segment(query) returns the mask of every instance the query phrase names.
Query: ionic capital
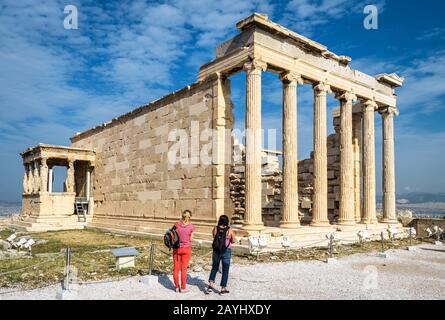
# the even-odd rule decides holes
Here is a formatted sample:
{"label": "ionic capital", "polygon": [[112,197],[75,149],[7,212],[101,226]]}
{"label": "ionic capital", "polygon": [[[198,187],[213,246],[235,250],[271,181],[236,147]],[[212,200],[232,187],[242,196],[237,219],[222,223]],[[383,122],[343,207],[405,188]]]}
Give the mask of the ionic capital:
{"label": "ionic capital", "polygon": [[367,99],[369,100],[364,101],[362,105],[363,105],[363,111],[371,111],[373,112],[378,109],[378,107],[377,103],[373,100]]}
{"label": "ionic capital", "polygon": [[284,83],[282,84],[292,85],[303,84],[303,80],[300,74],[299,74],[292,72],[288,71],[280,74],[280,80]]}
{"label": "ionic capital", "polygon": [[316,94],[323,94],[332,93],[331,87],[325,83],[323,82],[319,82],[318,84],[314,84],[313,89]]}
{"label": "ionic capital", "polygon": [[68,170],[73,169],[74,169],[74,161],[72,160],[68,160],[67,165]]}
{"label": "ionic capital", "polygon": [[249,73],[256,72],[266,71],[267,67],[267,63],[266,63],[263,61],[258,59],[254,59],[250,61],[245,63],[243,67],[244,67],[244,70]]}
{"label": "ionic capital", "polygon": [[354,93],[347,91],[346,92],[338,93],[336,96],[337,99],[343,101],[347,102],[351,102],[355,100],[357,100],[357,96]]}
{"label": "ionic capital", "polygon": [[41,161],[41,167],[47,167],[47,158],[42,158]]}
{"label": "ionic capital", "polygon": [[387,106],[389,107],[385,107],[378,110],[379,113],[383,115],[390,116],[396,115],[397,117],[399,114],[399,110],[397,108],[391,107]]}

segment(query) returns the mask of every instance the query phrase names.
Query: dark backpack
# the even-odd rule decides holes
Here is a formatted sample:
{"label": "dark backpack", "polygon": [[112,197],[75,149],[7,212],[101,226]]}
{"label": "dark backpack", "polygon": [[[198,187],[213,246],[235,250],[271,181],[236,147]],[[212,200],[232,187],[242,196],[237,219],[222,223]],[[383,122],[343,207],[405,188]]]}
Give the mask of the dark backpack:
{"label": "dark backpack", "polygon": [[163,237],[164,243],[169,249],[175,249],[179,248],[180,241],[178,233],[176,229],[176,226],[174,226],[166,232]]}
{"label": "dark backpack", "polygon": [[221,228],[217,226],[216,234],[213,241],[212,247],[214,252],[215,252],[219,254],[224,254],[227,249],[226,241],[226,237],[229,230],[228,228]]}

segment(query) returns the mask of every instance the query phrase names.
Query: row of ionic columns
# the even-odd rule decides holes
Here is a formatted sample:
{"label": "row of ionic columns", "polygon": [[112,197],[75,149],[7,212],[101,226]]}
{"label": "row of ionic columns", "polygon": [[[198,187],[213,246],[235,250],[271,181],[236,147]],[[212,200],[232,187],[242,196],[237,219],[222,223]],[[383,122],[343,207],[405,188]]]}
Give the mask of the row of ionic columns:
{"label": "row of ionic columns", "polygon": [[[248,230],[259,230],[264,228],[262,220],[261,191],[261,75],[268,65],[258,60],[254,60],[243,65],[246,72],[246,166],[245,170],[246,188],[245,217],[244,228]],[[292,72],[285,72],[280,75],[283,87],[283,153],[282,218],[280,226],[284,228],[295,228],[300,226],[298,207],[297,104],[297,84],[302,82],[301,76]],[[314,85],[314,178],[312,226],[329,226],[327,203],[328,190],[327,167],[327,120],[326,113],[327,107],[326,98],[331,89],[329,85],[319,82]],[[354,176],[353,125],[352,104],[358,98],[351,92],[340,92],[336,96],[340,103],[340,207],[338,224],[343,225],[354,225],[357,221],[353,200],[357,198],[354,187],[357,183]],[[360,223],[376,223],[375,156],[374,112],[378,109],[375,101],[367,100],[363,104],[363,191],[363,210]],[[388,108],[383,114],[383,207],[384,221],[390,223],[397,222],[395,214],[395,195],[393,117],[392,109]]]}
{"label": "row of ionic columns", "polygon": [[23,189],[25,194],[43,192],[47,191],[48,177],[48,171],[49,171],[45,157],[43,159],[32,161],[24,164],[25,170],[23,182]]}
{"label": "row of ionic columns", "polygon": [[[53,168],[48,166],[46,157],[41,159],[32,161],[24,164],[25,168],[23,183],[23,189],[25,194],[32,194],[40,192],[53,192]],[[68,161],[67,177],[65,183],[66,188],[66,192],[75,192],[74,187],[75,187],[74,166],[74,161]],[[87,179],[88,185],[90,182],[90,173],[88,169],[87,175]]]}

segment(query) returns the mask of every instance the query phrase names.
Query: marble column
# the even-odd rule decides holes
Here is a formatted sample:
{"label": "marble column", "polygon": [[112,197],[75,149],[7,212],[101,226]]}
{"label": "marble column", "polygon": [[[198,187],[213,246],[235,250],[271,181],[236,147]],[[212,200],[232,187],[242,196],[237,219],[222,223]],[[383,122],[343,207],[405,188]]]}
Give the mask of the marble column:
{"label": "marble column", "polygon": [[34,177],[33,162],[29,162],[31,163],[28,163],[28,178],[27,182],[28,188],[28,193],[32,194],[34,191],[34,183],[33,181]]}
{"label": "marble column", "polygon": [[86,197],[88,201],[90,198],[90,181],[91,175],[90,170],[91,170],[89,166],[88,166],[86,170]]}
{"label": "marble column", "polygon": [[34,175],[33,166],[33,162],[29,162],[31,163],[28,163],[28,191],[31,195],[34,191],[33,176]]}
{"label": "marble column", "polygon": [[363,134],[362,125],[362,113],[353,113],[353,134],[352,132],[353,139],[354,163],[354,214],[356,223],[362,221],[362,176],[363,178],[362,171],[362,132]]}
{"label": "marble column", "polygon": [[395,108],[388,108],[381,112],[382,116],[383,142],[383,178],[382,182],[383,186],[383,222],[388,223],[397,223],[396,208],[395,181],[395,166],[394,143],[394,114],[398,112]]}
{"label": "marble column", "polygon": [[343,225],[355,225],[354,208],[354,172],[353,159],[352,136],[352,102],[358,98],[350,92],[346,92],[336,96],[340,101],[340,155],[340,203],[338,224]]}
{"label": "marble column", "polygon": [[39,165],[38,161],[34,161],[33,170],[33,191],[34,193],[38,193],[40,189],[40,184],[39,169]]}
{"label": "marble column", "polygon": [[367,224],[377,223],[376,212],[376,192],[375,169],[375,138],[374,117],[374,113],[378,106],[373,100],[368,100],[363,103],[363,214],[361,222]]}
{"label": "marble column", "polygon": [[327,203],[327,191],[328,187],[327,168],[327,140],[326,97],[328,92],[330,92],[330,86],[323,83],[320,83],[314,86],[314,124],[313,135],[314,165],[314,179],[313,202],[312,218],[311,225],[314,226],[329,226]]}
{"label": "marble column", "polygon": [[260,230],[264,228],[262,220],[262,207],[261,194],[262,190],[261,171],[261,161],[262,137],[261,130],[262,126],[261,121],[261,79],[262,71],[265,71],[267,66],[264,62],[258,60],[254,60],[243,65],[246,72],[246,152],[245,175],[245,214],[243,227],[248,230]]}
{"label": "marble column", "polygon": [[283,134],[282,138],[283,144],[283,173],[282,196],[283,205],[282,206],[282,213],[280,227],[285,228],[297,228],[300,226],[299,213],[298,188],[298,164],[297,131],[297,83],[302,83],[302,79],[299,75],[287,72],[279,76],[283,86]]}
{"label": "marble column", "polygon": [[28,192],[28,164],[25,163],[24,165],[24,169],[23,186],[23,193],[27,194]]}
{"label": "marble column", "polygon": [[40,178],[41,183],[40,188],[41,192],[47,192],[48,190],[48,169],[47,160],[46,158],[42,158],[41,163],[40,170],[40,174],[41,180]]}
{"label": "marble column", "polygon": [[53,167],[50,167],[48,170],[48,191],[49,193],[53,192]]}
{"label": "marble column", "polygon": [[75,192],[74,188],[75,184],[74,175],[74,163],[71,159],[68,163],[67,175],[65,183],[66,188],[66,192],[70,192],[71,193]]}

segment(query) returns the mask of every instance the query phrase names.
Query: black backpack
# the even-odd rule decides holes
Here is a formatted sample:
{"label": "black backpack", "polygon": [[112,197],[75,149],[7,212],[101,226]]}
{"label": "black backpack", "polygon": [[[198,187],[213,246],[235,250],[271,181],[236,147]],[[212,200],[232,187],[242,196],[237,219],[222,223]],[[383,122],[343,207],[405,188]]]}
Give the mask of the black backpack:
{"label": "black backpack", "polygon": [[224,254],[227,249],[226,241],[226,237],[229,229],[227,228],[222,228],[218,226],[217,227],[216,234],[213,241],[212,247],[214,252],[215,252],[219,254]]}
{"label": "black backpack", "polygon": [[179,236],[176,229],[176,226],[174,226],[166,232],[163,237],[164,243],[169,249],[175,249],[179,248],[180,241]]}

